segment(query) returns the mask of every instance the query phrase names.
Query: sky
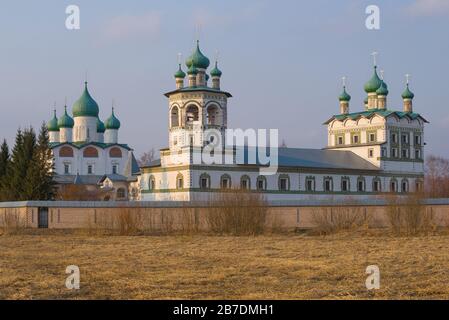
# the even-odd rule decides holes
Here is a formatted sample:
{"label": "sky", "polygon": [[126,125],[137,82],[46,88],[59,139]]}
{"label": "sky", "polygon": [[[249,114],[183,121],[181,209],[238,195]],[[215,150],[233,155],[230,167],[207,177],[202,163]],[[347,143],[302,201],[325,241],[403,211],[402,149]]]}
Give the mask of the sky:
{"label": "sky", "polygon": [[[430,122],[425,129],[426,155],[433,154],[449,158],[449,0],[360,1],[350,0],[276,1],[272,0],[178,1],[48,0],[44,1],[2,0],[0,4],[0,107],[3,112],[0,118],[0,138],[6,138],[12,146],[17,128],[31,125],[37,128],[51,117],[55,101],[58,115],[62,115],[65,98],[70,109],[82,92],[86,74],[91,94],[100,106],[100,116],[103,121],[110,115],[113,101],[116,115],[122,123],[119,140],[130,145],[138,155],[148,150],[166,147],[168,143],[168,100],[163,94],[176,88],[173,75],[177,68],[177,55],[182,52],[184,60],[194,48],[195,39],[199,38],[202,51],[213,62],[218,55],[220,68],[223,73],[221,87],[234,95],[228,102],[228,126],[232,128],[252,128],[279,129],[279,136],[289,147],[322,148],[327,142],[327,129],[322,123],[339,111],[337,98],[341,91],[341,77],[347,77],[347,88],[352,97],[350,108],[351,112],[362,111],[365,94],[362,86],[372,75],[372,52],[377,50],[379,69],[385,70],[385,80],[389,87],[388,108],[402,111],[401,94],[405,87],[405,74],[411,74],[410,87],[415,94],[414,111],[420,113]],[[80,30],[68,30],[65,25],[67,5],[77,5],[80,9]],[[368,30],[365,25],[367,5],[377,5],[380,10],[380,30]]]}

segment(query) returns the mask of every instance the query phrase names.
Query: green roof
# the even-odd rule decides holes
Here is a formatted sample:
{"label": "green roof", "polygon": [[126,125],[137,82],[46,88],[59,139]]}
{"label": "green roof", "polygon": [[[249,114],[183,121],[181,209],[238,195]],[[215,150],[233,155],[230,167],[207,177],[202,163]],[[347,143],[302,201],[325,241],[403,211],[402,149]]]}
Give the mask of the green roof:
{"label": "green roof", "polygon": [[54,132],[59,131],[58,122],[58,120],[56,116],[56,110],[54,110],[54,114],[52,119],[47,123],[47,128],[49,132]]}
{"label": "green roof", "polygon": [[58,122],[58,127],[61,128],[73,128],[74,126],[74,120],[68,115],[67,110],[67,106],[65,106],[64,109],[64,113],[61,117]]}
{"label": "green roof", "polygon": [[100,133],[104,133],[106,129],[105,126],[105,125],[98,117],[97,119],[97,132]]}
{"label": "green roof", "polygon": [[220,71],[218,68],[218,63],[216,60],[215,65],[215,67],[211,70],[210,74],[212,75],[210,76],[217,77],[221,77],[222,75],[221,69]]}
{"label": "green roof", "polygon": [[323,124],[327,124],[334,119],[341,121],[348,119],[355,120],[362,117],[366,118],[370,118],[375,115],[378,115],[385,118],[389,116],[394,115],[400,118],[408,117],[408,118],[413,120],[419,118],[425,122],[429,122],[420,115],[420,114],[412,112],[408,112],[396,111],[380,109],[375,109],[371,110],[346,114],[339,114],[335,115]]}
{"label": "green roof", "polygon": [[106,129],[113,129],[117,130],[119,129],[121,125],[119,120],[115,117],[114,110],[114,108],[112,108],[112,113],[110,117],[106,120],[105,125]]}
{"label": "green roof", "polygon": [[381,84],[381,85],[376,91],[376,93],[381,96],[387,96],[389,92],[388,89],[387,85],[382,79]]}
{"label": "green roof", "polygon": [[377,89],[381,86],[382,82],[377,73],[377,66],[374,66],[374,72],[372,78],[365,84],[364,88],[367,93],[375,93]]}
{"label": "green roof", "polygon": [[175,72],[174,77],[177,78],[185,78],[186,74],[182,71],[181,64],[179,64],[179,69]]}
{"label": "green roof", "polygon": [[402,98],[405,99],[413,99],[414,97],[414,93],[410,91],[408,82],[405,90],[402,94]]}
{"label": "green roof", "polygon": [[73,116],[76,117],[80,117],[84,116],[89,117],[98,117],[99,112],[99,108],[97,103],[96,102],[91,96],[87,88],[87,82],[85,82],[85,87],[83,93],[79,99],[74,103],[73,108]]}
{"label": "green roof", "polygon": [[339,101],[344,101],[349,102],[351,98],[351,96],[346,92],[346,88],[347,87],[343,86],[343,91],[339,97]]}
{"label": "green roof", "polygon": [[202,53],[199,47],[199,42],[197,39],[197,44],[196,48],[189,58],[187,58],[186,63],[186,64],[189,69],[192,65],[197,68],[206,69],[209,67],[210,63],[209,59]]}
{"label": "green roof", "polygon": [[119,146],[124,148],[128,150],[133,150],[126,144],[110,143],[90,142],[61,142],[63,143],[58,142],[54,142],[49,144],[51,149],[58,147],[62,145],[69,145],[74,147],[78,149],[80,149],[89,145],[93,145],[98,147],[104,149],[108,148],[112,146]]}
{"label": "green roof", "polygon": [[173,94],[183,92],[208,92],[225,94],[228,97],[232,97],[232,95],[228,92],[213,88],[205,86],[198,86],[194,87],[186,87],[168,92],[164,94],[167,98],[168,97]]}
{"label": "green roof", "polygon": [[187,71],[187,74],[190,75],[194,75],[198,74],[198,72],[197,68],[193,65],[191,65]]}

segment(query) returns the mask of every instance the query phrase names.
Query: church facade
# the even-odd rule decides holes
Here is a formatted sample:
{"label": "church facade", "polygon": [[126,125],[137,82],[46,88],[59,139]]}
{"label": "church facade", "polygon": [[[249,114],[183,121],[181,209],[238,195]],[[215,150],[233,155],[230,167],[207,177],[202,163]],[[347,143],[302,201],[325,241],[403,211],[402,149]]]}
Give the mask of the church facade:
{"label": "church facade", "polygon": [[160,151],[160,159],[141,169],[138,181],[139,200],[155,201],[162,200],[180,200],[184,201],[205,200],[224,189],[236,188],[261,193],[269,200],[353,198],[360,199],[377,197],[384,193],[407,193],[423,189],[424,163],[424,126],[427,120],[413,110],[413,95],[407,82],[405,90],[402,94],[403,105],[401,110],[394,110],[387,105],[388,87],[374,65],[372,78],[364,85],[367,96],[362,111],[350,112],[349,106],[351,98],[344,84],[342,93],[339,97],[340,111],[324,123],[327,127],[328,137],[327,146],[321,149],[278,148],[278,171],[274,174],[261,174],[261,165],[254,163],[241,163],[236,160],[236,148],[223,148],[222,155],[232,157],[232,162],[209,164],[196,162],[196,154],[201,154],[218,136],[209,134],[213,129],[218,135],[219,141],[225,141],[225,132],[228,127],[228,99],[233,96],[221,88],[221,73],[217,61],[209,71],[210,61],[201,51],[198,43],[192,54],[186,61],[186,74],[179,63],[175,76],[176,89],[165,94],[168,99],[168,122],[169,138],[168,147]]}
{"label": "church facade", "polygon": [[99,117],[99,106],[89,93],[86,81],[84,90],[81,96],[74,104],[72,108],[72,118],[65,105],[63,114],[58,119],[55,109],[53,118],[48,122],[47,126],[49,133],[50,144],[54,159],[54,168],[55,180],[60,188],[66,185],[85,185],[90,192],[101,191],[102,200],[129,200],[137,197],[137,190],[131,190],[129,186],[132,182],[136,181],[139,170],[133,151],[128,145],[119,143],[119,131],[121,124],[116,116],[113,107],[110,117],[103,123]]}

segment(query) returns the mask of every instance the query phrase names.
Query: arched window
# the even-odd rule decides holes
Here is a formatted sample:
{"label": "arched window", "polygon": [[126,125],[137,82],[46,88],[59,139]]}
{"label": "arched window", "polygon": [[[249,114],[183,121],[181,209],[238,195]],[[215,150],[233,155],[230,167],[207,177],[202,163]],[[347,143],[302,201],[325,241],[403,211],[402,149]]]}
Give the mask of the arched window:
{"label": "arched window", "polygon": [[267,189],[267,184],[266,177],[264,176],[258,176],[256,185],[257,189],[257,190],[262,191]]}
{"label": "arched window", "polygon": [[390,181],[390,192],[397,192],[397,180],[394,178],[393,177]]}
{"label": "arched window", "polygon": [[366,188],[366,183],[365,178],[360,176],[359,178],[358,176],[357,183],[357,191],[360,192],[365,192]]}
{"label": "arched window", "polygon": [[240,185],[241,189],[246,190],[252,189],[251,188],[251,181],[249,176],[247,175],[243,175],[240,180]]}
{"label": "arched window", "polygon": [[231,177],[227,174],[225,174],[221,176],[220,181],[220,187],[223,189],[227,189],[231,188]]}
{"label": "arched window", "polygon": [[325,192],[329,192],[333,191],[333,181],[332,177],[325,177],[323,180],[323,189]]}
{"label": "arched window", "polygon": [[409,190],[409,185],[408,180],[404,178],[403,180],[402,178],[401,185],[401,192],[403,193],[407,193]]}
{"label": "arched window", "polygon": [[290,190],[290,180],[288,175],[286,174],[281,174],[279,177],[278,182],[278,186],[280,191],[286,191]]}
{"label": "arched window", "polygon": [[120,158],[122,157],[122,153],[121,149],[117,147],[112,147],[114,148],[111,148],[109,152],[109,156],[112,158]]}
{"label": "arched window", "polygon": [[375,177],[373,180],[373,189],[372,187],[373,192],[380,192],[382,191],[381,182],[380,178],[379,177]]}
{"label": "arched window", "polygon": [[153,175],[152,174],[149,178],[148,187],[149,190],[155,190],[156,186],[155,181],[155,179]]}
{"label": "arched window", "polygon": [[176,180],[176,188],[179,189],[183,189],[184,187],[184,182],[183,175],[180,173],[178,173]]}
{"label": "arched window", "polygon": [[189,105],[186,109],[186,124],[192,124],[193,121],[198,121],[199,119],[199,108],[195,105]]}
{"label": "arched window", "polygon": [[207,124],[210,125],[218,125],[219,119],[219,110],[217,106],[215,105],[210,105],[207,109]]}
{"label": "arched window", "polygon": [[117,191],[117,199],[122,199],[126,198],[126,192],[124,188],[119,188]]}
{"label": "arched window", "polygon": [[59,156],[62,157],[73,157],[74,155],[73,149],[71,147],[65,146],[59,150]]}
{"label": "arched window", "polygon": [[86,158],[98,158],[98,150],[96,148],[92,147],[86,147],[83,152],[83,156]]}
{"label": "arched window", "polygon": [[350,190],[350,178],[348,177],[342,177],[341,180],[341,191],[344,192],[349,192]]}
{"label": "arched window", "polygon": [[204,173],[200,175],[199,183],[200,187],[200,189],[210,189],[211,181],[210,176],[206,173]]}
{"label": "arched window", "polygon": [[171,127],[178,127],[179,125],[179,110],[177,106],[174,106],[171,110]]}

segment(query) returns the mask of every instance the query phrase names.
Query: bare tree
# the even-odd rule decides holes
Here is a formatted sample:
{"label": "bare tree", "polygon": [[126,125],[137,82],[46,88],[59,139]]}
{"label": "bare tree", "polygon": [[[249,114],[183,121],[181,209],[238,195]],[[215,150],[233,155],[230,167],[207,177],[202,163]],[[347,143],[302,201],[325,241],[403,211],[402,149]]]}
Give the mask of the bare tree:
{"label": "bare tree", "polygon": [[156,149],[152,148],[147,152],[145,152],[143,153],[138,161],[138,163],[140,167],[147,166],[154,160],[155,160],[156,154],[155,150]]}
{"label": "bare tree", "polygon": [[449,197],[449,160],[441,157],[430,155],[426,160],[425,180],[426,186],[426,193],[429,195],[427,196],[436,198],[441,197]]}

